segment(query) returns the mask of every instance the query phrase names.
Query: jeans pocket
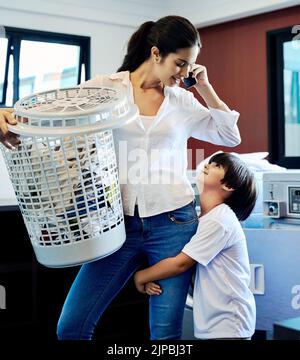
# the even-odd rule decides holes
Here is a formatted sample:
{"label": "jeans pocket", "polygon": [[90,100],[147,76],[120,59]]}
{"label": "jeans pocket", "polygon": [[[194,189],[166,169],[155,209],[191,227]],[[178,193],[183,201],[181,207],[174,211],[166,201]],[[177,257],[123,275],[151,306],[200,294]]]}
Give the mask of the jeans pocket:
{"label": "jeans pocket", "polygon": [[168,216],[169,220],[175,224],[181,225],[192,224],[198,221],[198,216],[194,206],[194,202],[181,208],[173,210],[168,213]]}

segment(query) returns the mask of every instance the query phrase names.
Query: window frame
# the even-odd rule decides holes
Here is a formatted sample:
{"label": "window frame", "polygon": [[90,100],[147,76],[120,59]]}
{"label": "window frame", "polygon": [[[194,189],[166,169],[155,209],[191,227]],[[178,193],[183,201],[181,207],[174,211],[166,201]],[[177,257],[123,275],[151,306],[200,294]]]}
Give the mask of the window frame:
{"label": "window frame", "polygon": [[269,147],[269,158],[271,162],[287,168],[295,169],[300,168],[300,156],[285,156],[285,124],[284,101],[284,80],[283,71],[284,67],[283,48],[283,42],[292,41],[295,35],[292,31],[292,26],[289,27],[275,30],[267,32],[267,65],[268,87],[268,125]]}
{"label": "window frame", "polygon": [[56,43],[68,45],[76,45],[80,47],[79,62],[79,69],[77,83],[80,84],[82,64],[85,64],[85,74],[86,80],[90,80],[90,37],[52,32],[17,28],[4,26],[7,40],[8,38],[4,80],[3,85],[3,97],[0,101],[0,107],[5,108],[8,82],[9,61],[10,55],[13,55],[14,60],[13,73],[13,105],[19,98],[19,86],[20,80],[19,76],[20,62],[20,53],[21,41],[25,40],[41,42]]}

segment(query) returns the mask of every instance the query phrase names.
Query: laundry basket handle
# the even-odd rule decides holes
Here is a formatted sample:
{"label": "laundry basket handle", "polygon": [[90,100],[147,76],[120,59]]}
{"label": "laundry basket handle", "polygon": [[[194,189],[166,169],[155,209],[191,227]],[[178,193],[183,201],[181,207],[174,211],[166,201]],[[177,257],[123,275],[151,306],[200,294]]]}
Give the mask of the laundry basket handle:
{"label": "laundry basket handle", "polygon": [[128,124],[136,118],[138,114],[138,109],[135,104],[131,104],[129,112],[115,119],[112,119],[108,121],[99,121],[93,124],[84,125],[78,126],[71,126],[64,128],[46,127],[42,127],[30,126],[26,124],[19,123],[14,125],[7,124],[9,131],[13,133],[18,135],[31,137],[32,136],[48,136],[59,137],[93,133],[117,128],[122,127]]}

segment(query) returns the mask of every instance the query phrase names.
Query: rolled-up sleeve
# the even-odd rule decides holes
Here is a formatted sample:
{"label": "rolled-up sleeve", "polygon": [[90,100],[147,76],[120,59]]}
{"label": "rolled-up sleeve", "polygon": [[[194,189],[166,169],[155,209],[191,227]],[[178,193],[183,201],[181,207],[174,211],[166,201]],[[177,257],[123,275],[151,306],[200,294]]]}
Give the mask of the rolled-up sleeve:
{"label": "rolled-up sleeve", "polygon": [[188,99],[185,99],[185,108],[189,107],[189,117],[187,122],[190,136],[200,140],[207,141],[214,144],[232,147],[236,146],[241,143],[241,139],[239,130],[237,124],[238,119],[240,114],[236,110],[226,111],[213,108],[206,108],[194,97],[192,93],[189,92]]}

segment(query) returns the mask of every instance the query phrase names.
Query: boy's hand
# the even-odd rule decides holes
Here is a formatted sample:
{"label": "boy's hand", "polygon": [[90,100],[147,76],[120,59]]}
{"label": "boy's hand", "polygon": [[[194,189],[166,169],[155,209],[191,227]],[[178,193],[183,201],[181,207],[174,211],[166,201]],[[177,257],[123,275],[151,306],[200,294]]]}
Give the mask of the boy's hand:
{"label": "boy's hand", "polygon": [[160,295],[162,292],[161,287],[153,282],[149,282],[144,285],[145,292],[149,295]]}
{"label": "boy's hand", "polygon": [[142,281],[141,283],[139,272],[140,274],[140,271],[137,271],[134,275],[134,282],[136,287],[138,291],[144,294],[146,294],[145,287],[145,285]]}

